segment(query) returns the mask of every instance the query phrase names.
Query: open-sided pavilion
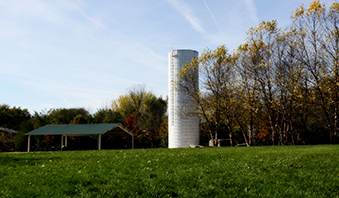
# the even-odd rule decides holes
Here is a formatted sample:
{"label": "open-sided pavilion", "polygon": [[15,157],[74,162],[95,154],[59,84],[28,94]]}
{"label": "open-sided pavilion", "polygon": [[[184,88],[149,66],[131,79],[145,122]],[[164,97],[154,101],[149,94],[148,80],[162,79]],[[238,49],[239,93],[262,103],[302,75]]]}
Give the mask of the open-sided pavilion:
{"label": "open-sided pavilion", "polygon": [[28,135],[28,139],[27,152],[31,151],[30,150],[30,137],[33,135],[61,135],[61,147],[66,146],[67,148],[67,136],[98,136],[98,150],[102,149],[101,148],[101,138],[103,135],[112,136],[119,136],[132,135],[132,149],[134,149],[134,138],[136,135],[135,133],[120,123],[108,123],[106,124],[92,124],[60,125],[47,125],[34,130],[27,133],[24,135]]}

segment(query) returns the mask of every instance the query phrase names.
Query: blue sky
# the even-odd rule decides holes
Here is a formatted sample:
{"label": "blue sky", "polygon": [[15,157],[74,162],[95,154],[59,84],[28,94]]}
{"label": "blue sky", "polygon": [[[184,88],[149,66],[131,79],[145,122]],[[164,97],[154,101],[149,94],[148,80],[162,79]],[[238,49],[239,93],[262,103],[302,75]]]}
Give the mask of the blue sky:
{"label": "blue sky", "polygon": [[[141,84],[146,84],[146,89],[158,96],[166,97],[168,89],[168,52],[173,49],[195,49],[201,54],[205,48],[214,49],[218,46],[225,44],[231,51],[244,42],[246,37],[246,31],[262,21],[277,20],[280,27],[285,27],[291,24],[290,16],[292,11],[303,3],[307,7],[311,1],[306,0],[191,0],[54,0],[0,0],[0,104],[6,104],[28,109],[31,113],[53,108],[61,108],[84,107],[93,113],[99,108],[109,105],[110,101],[126,93],[128,88]],[[324,0],[320,2],[329,5],[332,1]]]}

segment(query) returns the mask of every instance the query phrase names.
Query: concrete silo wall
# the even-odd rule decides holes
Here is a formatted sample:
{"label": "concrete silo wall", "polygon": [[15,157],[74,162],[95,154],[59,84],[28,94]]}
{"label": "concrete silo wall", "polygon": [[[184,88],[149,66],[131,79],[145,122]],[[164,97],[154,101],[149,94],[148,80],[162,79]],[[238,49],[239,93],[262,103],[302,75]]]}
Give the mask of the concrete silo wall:
{"label": "concrete silo wall", "polygon": [[[180,90],[179,85],[179,81],[177,80],[177,76],[183,64],[188,63],[194,58],[198,58],[198,52],[193,50],[171,50],[168,55],[169,61],[169,77],[168,81],[169,87],[169,118],[168,122],[169,140],[169,148],[189,147],[190,144],[197,145],[199,144],[199,119],[197,111],[194,100],[184,92]],[[190,115],[188,115],[184,112],[190,112]],[[198,78],[196,82],[198,83]]]}

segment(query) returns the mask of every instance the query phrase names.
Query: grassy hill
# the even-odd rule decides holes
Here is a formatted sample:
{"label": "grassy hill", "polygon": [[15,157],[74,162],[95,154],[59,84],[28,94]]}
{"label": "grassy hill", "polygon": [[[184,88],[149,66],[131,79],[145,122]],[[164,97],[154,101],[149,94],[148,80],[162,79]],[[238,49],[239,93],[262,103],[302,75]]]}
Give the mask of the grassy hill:
{"label": "grassy hill", "polygon": [[0,154],[0,197],[31,197],[35,196],[48,197],[72,197],[76,196],[85,197],[190,197],[239,197],[243,196],[286,197],[339,197],[339,145],[318,145],[316,146],[293,146],[241,147],[169,149],[104,150],[94,151],[37,152],[13,154]]}

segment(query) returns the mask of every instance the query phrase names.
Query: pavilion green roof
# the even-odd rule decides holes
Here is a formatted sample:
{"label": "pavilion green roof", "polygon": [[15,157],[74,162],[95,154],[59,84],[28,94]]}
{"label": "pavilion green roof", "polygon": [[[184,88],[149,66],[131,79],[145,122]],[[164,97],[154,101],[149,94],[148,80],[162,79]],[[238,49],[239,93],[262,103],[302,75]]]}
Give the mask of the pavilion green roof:
{"label": "pavilion green roof", "polygon": [[125,132],[133,133],[125,127],[120,123],[108,123],[106,124],[78,124],[72,125],[74,124],[64,125],[47,125],[34,130],[27,133],[24,135],[71,135],[69,136],[76,135],[96,135],[103,134],[107,132],[116,131],[118,128],[120,132],[122,128]]}

